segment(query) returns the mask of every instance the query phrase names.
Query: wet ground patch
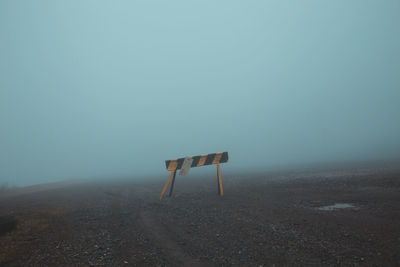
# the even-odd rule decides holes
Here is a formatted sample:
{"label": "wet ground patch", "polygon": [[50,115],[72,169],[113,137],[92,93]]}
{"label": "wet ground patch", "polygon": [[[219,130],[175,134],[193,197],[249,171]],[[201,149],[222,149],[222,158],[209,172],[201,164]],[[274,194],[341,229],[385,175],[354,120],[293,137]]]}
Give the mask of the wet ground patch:
{"label": "wet ground patch", "polygon": [[340,209],[350,209],[357,210],[360,208],[355,205],[351,203],[336,203],[332,205],[321,206],[316,208],[317,210],[326,211],[332,211]]}

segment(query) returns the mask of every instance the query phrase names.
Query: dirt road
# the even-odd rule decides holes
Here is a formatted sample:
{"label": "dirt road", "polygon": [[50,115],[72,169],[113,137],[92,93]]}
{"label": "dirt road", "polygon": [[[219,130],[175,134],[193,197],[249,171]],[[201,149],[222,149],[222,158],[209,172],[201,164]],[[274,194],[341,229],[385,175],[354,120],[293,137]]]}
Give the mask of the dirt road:
{"label": "dirt road", "polygon": [[216,177],[177,178],[174,195],[159,202],[158,197],[165,180],[161,178],[142,183],[125,181],[113,182],[76,182],[33,189],[0,195],[0,219],[17,221],[16,226],[6,230],[0,237],[0,265],[9,266],[212,266],[353,265],[400,266],[400,172],[379,170],[342,171],[268,173],[248,176],[240,175],[227,175],[223,177],[225,195],[222,199],[216,195]]}

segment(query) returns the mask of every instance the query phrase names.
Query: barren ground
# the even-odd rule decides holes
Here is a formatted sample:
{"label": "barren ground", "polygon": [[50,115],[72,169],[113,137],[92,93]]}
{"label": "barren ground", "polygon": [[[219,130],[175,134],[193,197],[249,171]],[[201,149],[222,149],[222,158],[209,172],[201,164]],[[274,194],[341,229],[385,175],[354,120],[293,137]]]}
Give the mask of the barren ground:
{"label": "barren ground", "polygon": [[[107,182],[72,182],[18,189],[0,193],[0,265],[9,266],[223,266],[341,265],[400,266],[400,171],[380,169],[356,170],[343,170],[308,172],[281,172],[246,175],[222,175],[225,194],[222,198],[216,195],[216,177],[177,176],[174,195],[159,201],[158,197],[166,177],[140,183],[131,181]],[[319,208],[337,203],[352,204],[353,208],[323,210]]]}

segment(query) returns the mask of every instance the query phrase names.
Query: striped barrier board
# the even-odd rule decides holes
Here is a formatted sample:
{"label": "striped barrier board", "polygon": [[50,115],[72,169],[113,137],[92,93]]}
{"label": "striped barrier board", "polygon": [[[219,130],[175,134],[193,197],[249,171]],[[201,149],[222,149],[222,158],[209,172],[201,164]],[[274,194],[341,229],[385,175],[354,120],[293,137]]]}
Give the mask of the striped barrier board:
{"label": "striped barrier board", "polygon": [[[228,160],[228,152],[221,152],[217,153],[214,153],[191,157],[193,160],[191,167],[199,167],[201,166],[214,164],[221,163],[226,163]],[[179,159],[166,160],[166,167],[168,171],[172,171],[176,169],[178,170],[181,169],[183,163],[185,158],[177,158]]]}
{"label": "striped barrier board", "polygon": [[220,163],[224,163],[228,162],[228,152],[219,152],[217,153],[207,154],[196,156],[183,158],[179,158],[165,161],[166,165],[166,169],[171,172],[171,173],[163,189],[159,199],[161,200],[172,178],[172,181],[169,196],[171,196],[173,191],[175,180],[177,170],[181,169],[180,175],[186,175],[188,171],[187,167],[190,165],[190,167],[197,167],[215,164],[217,165],[217,182],[218,194],[223,197],[223,190],[221,176],[220,167]]}

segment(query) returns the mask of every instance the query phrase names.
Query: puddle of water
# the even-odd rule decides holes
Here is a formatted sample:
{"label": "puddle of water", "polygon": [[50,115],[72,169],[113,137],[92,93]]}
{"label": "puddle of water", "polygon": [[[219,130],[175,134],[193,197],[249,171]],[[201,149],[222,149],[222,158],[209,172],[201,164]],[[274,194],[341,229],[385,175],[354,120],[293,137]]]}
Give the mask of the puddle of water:
{"label": "puddle of water", "polygon": [[331,205],[319,207],[317,208],[318,210],[327,211],[332,211],[336,209],[348,209],[348,208],[352,209],[356,209],[358,208],[354,205],[349,203],[336,203],[333,205]]}

